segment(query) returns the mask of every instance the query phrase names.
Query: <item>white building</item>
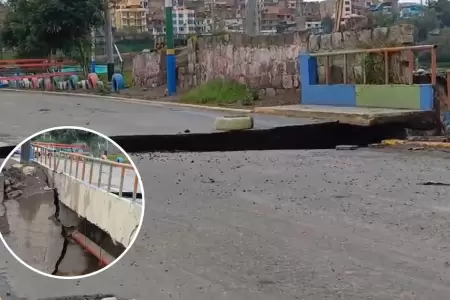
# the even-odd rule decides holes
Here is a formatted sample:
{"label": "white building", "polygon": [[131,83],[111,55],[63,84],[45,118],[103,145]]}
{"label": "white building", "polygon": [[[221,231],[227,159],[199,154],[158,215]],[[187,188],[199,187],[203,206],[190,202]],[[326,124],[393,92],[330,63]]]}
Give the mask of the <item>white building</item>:
{"label": "white building", "polygon": [[285,1],[287,2],[287,8],[296,9],[297,7],[297,0],[289,0]]}
{"label": "white building", "polygon": [[186,35],[187,34],[195,34],[196,32],[195,13],[195,11],[191,9],[187,9],[184,7],[174,7],[173,10],[173,22],[174,34]]}
{"label": "white building", "polygon": [[319,21],[306,21],[305,23],[305,27],[306,29],[310,29],[313,33],[321,33],[323,32],[323,28],[321,23],[323,22]]}
{"label": "white building", "polygon": [[195,21],[195,25],[198,31],[198,33],[203,34],[208,33],[212,33],[212,26],[213,24],[212,19],[208,18],[204,19],[196,19]]}
{"label": "white building", "polygon": [[238,18],[234,19],[226,19],[225,22],[225,31],[230,32],[243,32],[243,22],[242,18]]}

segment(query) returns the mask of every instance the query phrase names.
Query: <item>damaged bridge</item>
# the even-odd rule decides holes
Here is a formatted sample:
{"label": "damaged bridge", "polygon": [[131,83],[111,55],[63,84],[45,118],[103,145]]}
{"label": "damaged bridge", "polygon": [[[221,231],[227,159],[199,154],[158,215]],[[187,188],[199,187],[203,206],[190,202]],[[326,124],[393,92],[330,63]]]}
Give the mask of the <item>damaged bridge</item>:
{"label": "damaged bridge", "polygon": [[131,164],[118,163],[106,160],[99,159],[75,153],[61,152],[54,152],[42,146],[33,145],[34,152],[41,155],[35,155],[34,161],[46,169],[49,175],[50,180],[58,193],[59,201],[79,216],[85,219],[111,236],[112,240],[126,248],[130,245],[140,223],[142,212],[142,194],[139,179],[134,168]]}
{"label": "damaged bridge", "polygon": [[1,204],[3,213],[0,217],[0,229],[10,249],[20,259],[33,268],[48,274],[63,276],[73,276],[91,273],[109,264],[119,257],[130,244],[137,233],[143,211],[142,194],[137,174],[131,165],[112,162],[72,153],[54,152],[44,147],[34,147],[35,152],[33,165],[28,166],[18,163],[18,158],[12,157],[3,171],[5,186],[4,190],[5,200]]}

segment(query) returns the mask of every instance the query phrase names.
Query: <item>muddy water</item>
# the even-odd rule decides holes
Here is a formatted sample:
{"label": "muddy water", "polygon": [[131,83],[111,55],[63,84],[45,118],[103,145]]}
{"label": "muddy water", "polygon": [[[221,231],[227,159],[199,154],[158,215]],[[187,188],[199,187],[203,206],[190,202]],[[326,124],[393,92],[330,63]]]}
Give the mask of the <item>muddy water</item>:
{"label": "muddy water", "polygon": [[[6,209],[6,216],[10,232],[3,235],[7,244],[17,256],[29,265],[43,272],[51,274],[54,270],[56,263],[61,255],[64,239],[61,234],[62,230],[60,225],[56,224],[53,217],[55,210],[53,191],[41,192],[33,195],[10,200],[4,202]],[[96,260],[89,254],[84,251],[78,244],[70,243],[65,256],[61,263],[59,268],[60,272],[58,275],[73,276],[92,272],[98,268]]]}
{"label": "muddy water", "polygon": [[91,273],[101,268],[99,265],[98,261],[94,256],[87,252],[74,241],[70,241],[64,258],[59,266],[58,271],[55,275],[66,276],[70,276],[83,275]]}

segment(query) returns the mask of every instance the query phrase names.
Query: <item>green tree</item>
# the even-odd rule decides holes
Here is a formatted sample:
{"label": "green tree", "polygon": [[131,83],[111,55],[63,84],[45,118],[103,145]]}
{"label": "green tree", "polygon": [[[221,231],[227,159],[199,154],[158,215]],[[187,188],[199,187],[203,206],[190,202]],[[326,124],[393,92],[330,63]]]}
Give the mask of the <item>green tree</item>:
{"label": "green tree", "polygon": [[74,129],[60,129],[58,130],[54,130],[36,137],[35,141],[49,142],[67,144],[84,144],[90,147],[94,156],[100,156],[103,150],[105,150],[106,140],[103,138],[93,133],[92,132]]}
{"label": "green tree", "polygon": [[397,24],[406,23],[412,24],[416,27],[417,33],[417,37],[419,42],[427,39],[429,32],[435,29],[440,27],[439,24],[440,22],[437,17],[436,13],[430,10],[426,10],[423,15],[424,16],[410,18],[406,19],[401,19],[397,21]]}
{"label": "green tree", "polygon": [[97,135],[91,132],[87,131],[72,129],[58,129],[39,136],[35,139],[41,141],[62,143],[66,144],[83,143],[89,144]]}
{"label": "green tree", "polygon": [[438,20],[439,20],[441,28],[442,27],[450,27],[450,2],[447,0],[429,0],[428,5],[429,9],[435,13]]}
{"label": "green tree", "polygon": [[87,71],[88,61],[90,50],[90,35],[92,28],[96,28],[101,25],[103,21],[102,10],[102,0],[9,0],[7,4],[10,10],[6,18],[1,32],[1,36],[6,46],[16,50],[18,56],[27,58],[36,57],[47,57],[52,54],[59,52],[63,53],[67,56],[79,62],[83,68]]}
{"label": "green tree", "polygon": [[[450,61],[450,28],[444,28],[440,30],[440,35],[430,35],[422,44],[433,44],[438,45],[437,50],[437,58],[438,62],[448,64]],[[431,54],[428,52],[421,52],[419,55],[419,59],[424,66],[429,66],[431,61]]]}
{"label": "green tree", "polygon": [[280,22],[276,25],[276,29],[277,33],[281,34],[285,32],[287,28],[287,23],[286,21],[282,21]]}
{"label": "green tree", "polygon": [[374,12],[368,15],[368,23],[369,23],[371,27],[375,28],[380,27],[388,27],[394,25],[395,21],[396,21],[397,17],[395,14],[389,13],[378,12]]}
{"label": "green tree", "polygon": [[7,4],[9,11],[2,25],[1,32],[1,36],[4,46],[15,50],[16,53],[19,58],[46,57],[50,52],[46,44],[39,40],[32,32],[33,31],[32,24],[29,20],[29,12],[33,11],[35,6],[35,2],[24,0],[10,0]]}

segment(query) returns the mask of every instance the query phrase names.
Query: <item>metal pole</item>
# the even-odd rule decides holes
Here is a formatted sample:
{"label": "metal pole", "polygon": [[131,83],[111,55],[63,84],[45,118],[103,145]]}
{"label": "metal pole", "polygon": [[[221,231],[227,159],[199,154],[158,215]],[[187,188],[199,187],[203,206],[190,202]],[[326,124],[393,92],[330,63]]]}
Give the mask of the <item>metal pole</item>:
{"label": "metal pole", "polygon": [[112,28],[111,15],[109,9],[109,2],[108,0],[104,0],[104,10],[105,28],[104,33],[105,31],[105,43],[107,59],[107,67],[108,81],[110,82],[114,73],[114,64],[113,49]]}
{"label": "metal pole", "polygon": [[174,46],[173,29],[173,7],[172,0],[165,0],[165,16],[166,38],[166,59],[167,81],[167,88],[169,96],[174,96],[176,93],[176,58]]}
{"label": "metal pole", "polygon": [[91,38],[91,72],[94,73],[96,72],[96,68],[95,53],[95,28],[92,29]]}
{"label": "metal pole", "polygon": [[216,19],[215,4],[215,0],[210,0],[211,2],[210,1],[211,9],[210,7],[211,12],[212,26],[212,34],[215,34],[216,32]]}
{"label": "metal pole", "polygon": [[31,155],[31,143],[30,141],[26,141],[21,147],[21,155],[20,162],[23,164],[28,164],[30,163]]}

